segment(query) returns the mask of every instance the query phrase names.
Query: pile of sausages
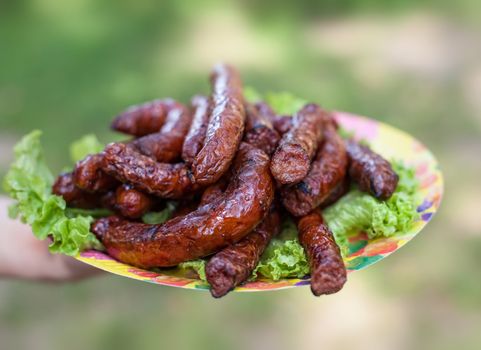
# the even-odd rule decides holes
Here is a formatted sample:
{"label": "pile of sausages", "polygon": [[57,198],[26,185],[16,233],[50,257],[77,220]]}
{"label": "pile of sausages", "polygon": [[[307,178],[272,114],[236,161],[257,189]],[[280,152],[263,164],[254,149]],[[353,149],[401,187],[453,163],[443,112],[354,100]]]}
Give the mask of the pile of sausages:
{"label": "pile of sausages", "polygon": [[[398,178],[387,161],[367,147],[350,140],[346,142],[338,135],[336,122],[330,113],[315,104],[307,104],[292,116],[279,116],[265,103],[246,103],[239,73],[230,65],[216,65],[210,75],[211,93],[209,97],[195,96],[188,107],[172,99],[158,100],[131,107],[114,119],[112,129],[133,136],[129,141],[109,144],[100,154],[90,155],[77,164],[73,172],[59,175],[52,192],[63,197],[69,206],[81,208],[109,208],[117,215],[98,219],[92,226],[92,231],[104,245],[109,255],[122,262],[143,268],[171,267],[186,261],[207,257],[206,274],[213,297],[220,297],[248,279],[269,242],[280,230],[281,219],[287,211],[297,223],[300,243],[305,250],[310,266],[312,292],[317,295],[334,293],[341,289],[346,280],[346,272],[339,249],[321,214],[321,209],[333,203],[348,191],[350,181],[356,182],[361,189],[380,199],[389,199],[396,187]],[[145,213],[162,209],[167,199],[179,203],[172,218],[161,224],[145,224],[140,219]]]}

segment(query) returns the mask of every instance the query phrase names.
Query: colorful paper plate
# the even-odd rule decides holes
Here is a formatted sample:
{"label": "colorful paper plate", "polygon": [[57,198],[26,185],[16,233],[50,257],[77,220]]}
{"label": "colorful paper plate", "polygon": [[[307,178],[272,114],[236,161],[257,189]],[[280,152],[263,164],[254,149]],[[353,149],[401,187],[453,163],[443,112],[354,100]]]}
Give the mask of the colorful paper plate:
{"label": "colorful paper plate", "polygon": [[[348,272],[361,270],[383,259],[402,247],[421,231],[424,226],[430,221],[440,205],[443,191],[443,178],[436,160],[430,151],[418,141],[404,132],[383,123],[367,118],[358,116],[343,112],[336,112],[335,115],[340,125],[345,129],[354,133],[355,137],[368,140],[372,148],[388,159],[399,159],[416,169],[416,175],[420,184],[420,195],[422,199],[417,209],[420,214],[419,220],[415,222],[409,230],[398,234],[392,237],[369,240],[365,234],[361,232],[349,239],[349,246],[350,254],[346,257],[345,262]],[[155,284],[193,289],[205,290],[209,288],[207,283],[197,279],[191,273],[174,269],[157,272],[141,269],[116,261],[104,253],[96,251],[86,251],[78,255],[77,259],[90,265],[115,274]],[[311,284],[310,279],[287,279],[276,281],[260,279],[248,283],[234,290],[240,292],[275,290],[307,285]]]}

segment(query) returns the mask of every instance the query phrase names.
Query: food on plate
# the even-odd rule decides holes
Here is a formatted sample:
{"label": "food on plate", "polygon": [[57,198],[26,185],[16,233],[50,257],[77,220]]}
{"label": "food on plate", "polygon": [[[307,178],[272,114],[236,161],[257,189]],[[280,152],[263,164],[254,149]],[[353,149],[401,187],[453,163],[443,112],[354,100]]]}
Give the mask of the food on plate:
{"label": "food on plate", "polygon": [[336,117],[315,104],[286,93],[260,95],[247,88],[245,98],[239,74],[231,65],[217,65],[211,75],[211,96],[196,95],[191,101],[191,109],[172,99],[160,99],[130,108],[115,119],[111,128],[134,137],[125,141],[103,145],[91,134],[72,144],[71,153],[75,166],[55,179],[46,165],[40,145],[40,132],[36,131],[24,137],[15,148],[15,160],[5,179],[5,190],[17,201],[11,212],[31,225],[34,234],[41,239],[51,238],[51,251],[74,255],[88,249],[104,250],[113,258],[137,268],[192,270],[210,285],[213,297],[220,297],[244,283],[258,279],[311,278],[311,290],[316,295],[333,293],[342,288],[346,280],[346,270],[342,259],[348,255],[348,238],[351,233],[362,229],[370,238],[393,235],[407,230],[417,217],[417,184],[413,170],[398,162],[391,163],[337,125]]}
{"label": "food on plate", "polygon": [[285,208],[294,216],[304,216],[327,200],[332,191],[344,180],[347,169],[348,161],[344,142],[337,132],[337,130],[333,122],[325,119],[324,124],[324,137],[315,159],[310,166],[309,172],[301,182],[291,187],[284,187],[281,191],[282,202]]}
{"label": "food on plate", "polygon": [[155,199],[151,196],[144,193],[136,189],[130,184],[123,184],[117,188],[115,192],[115,200],[114,209],[119,212],[119,214],[127,218],[134,219],[140,218],[154,207],[155,203]]}
{"label": "food on plate", "polygon": [[168,163],[180,160],[184,140],[189,130],[191,124],[192,118],[191,112],[186,107],[176,102],[169,110],[166,117],[165,122],[158,132],[141,137],[133,141],[132,145],[136,147],[141,153],[155,159],[159,162],[164,162]]}
{"label": "food on plate", "polygon": [[330,206],[335,203],[345,195],[349,191],[350,187],[350,181],[349,176],[346,175],[342,181],[333,188],[327,197],[319,206],[320,208],[324,208]]}
{"label": "food on plate", "polygon": [[385,200],[391,197],[396,188],[399,178],[392,168],[391,164],[381,156],[371,150],[368,146],[362,145],[350,139],[347,143],[347,152],[350,160],[349,175],[358,185],[361,190],[370,193],[376,198]]}
{"label": "food on plate", "polygon": [[150,194],[165,198],[178,199],[189,195],[199,187],[194,183],[191,171],[184,163],[161,163],[136,151],[133,147],[120,143],[108,144],[103,152],[103,165],[102,169],[108,174],[125,183],[131,183],[137,188]]}
{"label": "food on plate", "polygon": [[221,64],[214,67],[211,77],[212,92],[211,99],[211,107],[209,121],[203,146],[195,158],[192,167],[194,176],[196,183],[203,185],[209,185],[214,183],[227,171],[235,156],[243,135],[245,120],[245,103],[242,90],[242,84],[238,71],[230,66]]}
{"label": "food on plate", "polygon": [[146,268],[175,266],[182,262],[203,257],[213,253],[226,246],[237,242],[248,234],[263,219],[272,203],[274,195],[274,188],[269,169],[269,158],[264,152],[247,144],[243,143],[240,147],[234,162],[231,180],[222,197],[184,216],[177,217],[159,225],[151,225],[132,222],[115,216],[100,219],[93,225],[92,230],[103,244],[110,255],[124,262],[137,266]]}
{"label": "food on plate", "polygon": [[210,112],[209,108],[210,104],[209,97],[198,95],[192,98],[191,103],[193,110],[193,116],[191,126],[184,140],[182,151],[182,158],[187,164],[192,164],[203,145],[205,139],[207,128],[209,121]]}
{"label": "food on plate", "polygon": [[292,122],[292,116],[281,116],[277,115],[269,105],[266,102],[263,101],[255,103],[255,107],[259,114],[270,120],[275,130],[281,135],[285,134],[291,128]]}
{"label": "food on plate", "polygon": [[106,192],[116,187],[118,183],[114,178],[105,173],[102,169],[102,164],[103,158],[102,154],[95,154],[93,155],[89,155],[77,163],[73,172],[73,180],[76,186],[84,191],[93,193]]}
{"label": "food on plate", "polygon": [[200,204],[200,205],[204,205],[209,203],[217,199],[222,196],[227,186],[228,182],[225,178],[221,178],[218,182],[207,187],[204,191],[201,197]]}
{"label": "food on plate", "polygon": [[279,133],[274,128],[270,120],[259,112],[253,105],[249,104],[246,107],[246,121],[244,141],[262,150],[270,155],[274,152],[280,139]]}
{"label": "food on plate", "polygon": [[297,113],[293,117],[292,125],[289,131],[284,134],[279,144],[272,157],[271,166],[272,173],[277,182],[282,185],[292,185],[301,181],[308,173],[312,159],[315,155],[318,145],[322,138],[322,134],[323,122],[325,118],[324,111],[318,106],[314,104],[308,104]]}
{"label": "food on plate", "polygon": [[92,208],[97,208],[101,206],[101,198],[96,194],[90,193],[83,190],[76,186],[73,179],[73,174],[70,172],[59,175],[56,180],[52,187],[52,193],[62,197],[68,205],[77,208],[81,208],[85,209]]}
{"label": "food on plate", "polygon": [[300,218],[298,222],[299,240],[306,253],[309,263],[311,278],[311,289],[314,295],[331,294],[340,290],[346,282],[346,270],[342,259],[340,250],[334,239],[333,235],[324,221],[320,211],[317,209],[306,215]]}
{"label": "food on plate", "polygon": [[273,236],[277,235],[280,229],[280,218],[277,209],[273,207],[262,222],[250,233],[244,238],[238,242],[227,247],[217,253],[210,258],[205,268],[206,278],[211,287],[211,294],[217,298],[223,296],[240,284],[248,280],[258,263],[262,254]]}
{"label": "food on plate", "polygon": [[129,107],[129,108],[114,119],[111,125],[112,129],[123,133],[138,137],[157,132],[160,130],[166,119],[169,110],[177,104],[173,99],[165,99],[163,100],[157,100],[146,102],[142,104]]}

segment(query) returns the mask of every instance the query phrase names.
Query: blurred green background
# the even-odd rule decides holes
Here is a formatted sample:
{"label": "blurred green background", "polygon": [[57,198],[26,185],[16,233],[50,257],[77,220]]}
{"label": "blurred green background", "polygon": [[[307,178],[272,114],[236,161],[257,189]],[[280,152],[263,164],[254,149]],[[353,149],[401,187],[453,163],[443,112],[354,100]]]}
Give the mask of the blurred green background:
{"label": "blurred green background", "polygon": [[35,128],[42,129],[49,161],[55,171],[67,163],[69,142],[86,133],[95,131],[104,142],[113,139],[107,125],[111,117],[128,105],[167,95],[186,102],[194,94],[208,91],[207,72],[214,63],[223,59],[239,67],[245,83],[261,90],[286,90],[320,103],[328,108],[348,111],[382,120],[411,133],[431,148],[440,161],[447,183],[444,202],[438,215],[419,237],[392,257],[362,272],[352,274],[343,291],[330,297],[314,298],[306,288],[269,293],[233,294],[216,301],[207,293],[161,287],[109,275],[71,285],[46,285],[15,281],[0,281],[0,349],[126,349],[139,348],[182,349],[353,349],[481,349],[481,281],[478,274],[481,263],[481,185],[481,1],[377,1],[373,0],[323,1],[155,1],[36,0],[32,1],[1,0],[0,5],[0,177],[11,162],[11,147],[21,135]]}

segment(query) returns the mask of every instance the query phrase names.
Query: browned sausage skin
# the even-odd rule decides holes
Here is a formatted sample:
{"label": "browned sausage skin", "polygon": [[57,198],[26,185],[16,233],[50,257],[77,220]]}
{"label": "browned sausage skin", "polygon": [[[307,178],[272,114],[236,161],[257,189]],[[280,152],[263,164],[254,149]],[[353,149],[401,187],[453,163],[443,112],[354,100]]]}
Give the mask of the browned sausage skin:
{"label": "browned sausage skin", "polygon": [[222,196],[228,184],[225,178],[226,177],[222,177],[218,182],[209,186],[205,189],[202,195],[200,203],[201,206],[210,203],[219,198]]}
{"label": "browned sausage skin", "polygon": [[76,186],[85,191],[93,193],[106,192],[113,189],[118,185],[118,181],[104,172],[102,169],[103,156],[100,154],[93,154],[95,155],[90,155],[77,163],[73,172],[73,180]]}
{"label": "browned sausage skin", "polygon": [[258,112],[256,108],[252,105],[248,104],[246,106],[246,124],[244,138],[244,142],[248,143],[256,147],[261,149],[269,155],[273,153],[280,139],[278,132],[274,129],[270,120]]}
{"label": "browned sausage skin", "polygon": [[272,120],[273,125],[276,130],[282,135],[288,132],[290,129],[292,125],[292,116],[283,115],[281,116],[275,116]]}
{"label": "browned sausage skin", "polygon": [[307,174],[309,170],[311,161],[315,154],[319,143],[322,137],[322,130],[324,115],[324,111],[318,106],[314,104],[306,104],[293,118],[293,123],[291,128],[282,138],[272,158],[271,167],[272,174],[278,183],[282,185],[291,185],[300,182]]}
{"label": "browned sausage skin", "polygon": [[397,186],[399,178],[392,168],[390,163],[381,156],[373,151],[368,147],[360,144],[350,139],[347,143],[347,153],[350,159],[349,174],[353,181],[357,183],[362,191],[369,192],[376,198],[384,200],[390,198],[394,192]]}
{"label": "browned sausage skin", "polygon": [[193,108],[193,118],[191,126],[185,138],[182,150],[182,159],[188,164],[192,164],[203,145],[205,139],[207,127],[209,122],[209,99],[204,96],[196,96],[191,99],[191,104]]}
{"label": "browned sausage skin", "polygon": [[115,210],[123,216],[127,218],[133,219],[137,219],[141,217],[151,209],[154,205],[155,201],[152,197],[137,190],[131,185],[127,184],[123,184],[116,189],[115,194]]}
{"label": "browned sausage skin", "polygon": [[217,65],[214,69],[211,76],[212,94],[211,100],[212,104],[204,145],[195,158],[192,167],[195,180],[199,185],[209,185],[214,183],[226,172],[235,156],[243,135],[245,119],[245,113],[241,79],[237,71],[233,67],[226,65]]}
{"label": "browned sausage skin", "polygon": [[343,180],[332,189],[328,196],[320,205],[321,208],[325,208],[335,203],[345,195],[349,191],[350,187],[350,181],[348,176],[345,176],[344,180]]}
{"label": "browned sausage skin", "polygon": [[206,266],[206,277],[211,287],[211,294],[216,298],[221,297],[248,279],[257,265],[262,254],[273,236],[279,233],[280,225],[280,218],[278,212],[273,208],[261,223],[250,233],[244,238],[235,244],[231,245],[217,253],[211,258]]}
{"label": "browned sausage skin", "polygon": [[132,144],[143,154],[153,158],[160,162],[170,163],[179,160],[182,150],[182,146],[185,138],[189,130],[192,119],[192,116],[189,110],[184,106],[176,102],[169,110],[164,124],[159,132],[144,136],[133,141]]}
{"label": "browned sausage skin", "polygon": [[197,209],[199,205],[199,201],[197,199],[193,198],[187,198],[189,199],[184,199],[177,202],[175,207],[170,218],[176,218],[174,217],[184,216],[193,211]]}
{"label": "browned sausage skin", "polygon": [[111,256],[125,263],[144,268],[175,266],[184,261],[191,260],[209,255],[226,246],[237,242],[247,235],[264,217],[272,204],[274,193],[273,183],[269,170],[269,158],[264,152],[247,144],[242,144],[234,161],[233,177],[223,197],[184,216],[172,219],[161,225],[151,225],[130,222],[116,217],[103,218],[94,223],[92,230],[102,242]]}
{"label": "browned sausage skin", "polygon": [[72,173],[65,173],[58,176],[52,188],[52,193],[56,195],[61,196],[69,206],[77,208],[87,209],[98,208],[101,204],[100,199],[98,195],[86,192],[77,187],[74,183]]}
{"label": "browned sausage skin", "polygon": [[270,120],[275,130],[281,135],[282,135],[288,132],[292,125],[292,116],[281,116],[277,115],[269,105],[265,102],[256,102],[255,107],[260,114],[269,120]]}
{"label": "browned sausage skin", "polygon": [[163,198],[179,199],[189,195],[197,189],[197,186],[193,183],[190,171],[186,165],[182,163],[172,164],[157,162],[153,159],[137,152],[133,148],[121,143],[108,144],[103,153],[103,158],[102,169],[107,173],[124,183],[130,183],[140,190],[147,193]]}
{"label": "browned sausage skin", "polygon": [[176,105],[175,101],[171,99],[158,100],[150,101],[139,105],[135,105],[130,107],[114,119],[111,125],[111,129],[124,133],[138,137],[154,133],[159,131],[164,123],[169,110]]}
{"label": "browned sausage skin", "polygon": [[284,207],[294,216],[301,216],[305,215],[325,201],[331,193],[344,179],[346,174],[348,161],[344,143],[336,130],[335,125],[331,122],[325,122],[324,140],[315,160],[312,164],[308,174],[301,182],[294,186],[290,187],[286,187],[281,190],[281,196]]}
{"label": "browned sausage skin", "polygon": [[299,240],[305,251],[310,265],[311,283],[311,289],[313,294],[317,296],[324,294],[330,294],[338,292],[342,288],[346,281],[347,275],[343,260],[339,248],[334,239],[332,233],[324,222],[323,218],[319,210],[316,210],[298,220]]}

